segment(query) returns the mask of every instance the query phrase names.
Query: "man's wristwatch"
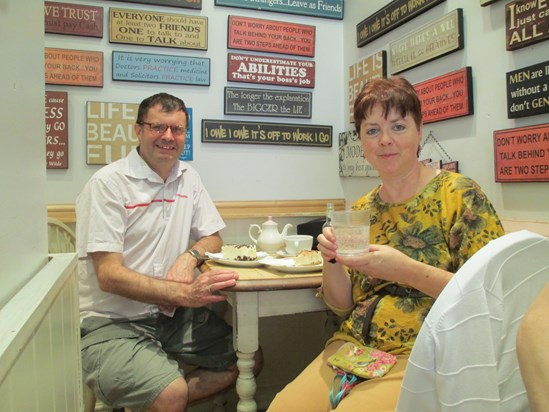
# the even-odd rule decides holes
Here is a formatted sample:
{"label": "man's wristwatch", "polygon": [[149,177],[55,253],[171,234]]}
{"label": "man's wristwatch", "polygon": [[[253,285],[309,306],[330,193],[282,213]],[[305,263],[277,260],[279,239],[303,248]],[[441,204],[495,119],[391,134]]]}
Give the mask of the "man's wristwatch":
{"label": "man's wristwatch", "polygon": [[197,266],[201,264],[205,260],[203,256],[195,249],[189,249],[185,252],[188,253],[196,259],[197,259]]}

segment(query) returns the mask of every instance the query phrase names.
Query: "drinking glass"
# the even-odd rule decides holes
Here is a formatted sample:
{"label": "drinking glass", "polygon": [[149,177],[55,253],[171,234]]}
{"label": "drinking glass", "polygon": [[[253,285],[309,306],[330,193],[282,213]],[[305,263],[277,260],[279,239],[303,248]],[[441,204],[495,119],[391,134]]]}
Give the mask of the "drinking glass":
{"label": "drinking glass", "polygon": [[344,256],[352,256],[362,254],[368,252],[370,240],[370,210],[349,210],[333,212],[332,221],[333,230],[336,238],[336,242],[338,246],[337,254]]}

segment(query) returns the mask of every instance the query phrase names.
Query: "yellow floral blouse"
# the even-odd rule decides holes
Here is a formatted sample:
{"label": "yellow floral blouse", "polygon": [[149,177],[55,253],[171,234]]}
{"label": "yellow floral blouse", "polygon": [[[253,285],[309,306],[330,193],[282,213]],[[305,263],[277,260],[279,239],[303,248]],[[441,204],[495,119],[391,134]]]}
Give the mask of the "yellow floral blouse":
{"label": "yellow floral blouse", "polygon": [[[371,209],[371,243],[389,245],[419,261],[454,273],[476,252],[489,242],[504,233],[501,223],[492,205],[479,186],[471,179],[459,174],[442,170],[417,196],[403,203],[389,204],[380,199],[378,187],[361,198],[353,205],[353,209]],[[358,271],[350,270],[354,307],[345,309],[329,306],[338,315],[347,316],[340,328],[329,341],[342,340],[363,344],[394,354],[410,353],[420,328],[434,301],[432,297],[401,297],[385,295],[380,298],[375,293],[390,283],[371,278]],[[373,310],[370,324],[365,324],[368,309]]]}

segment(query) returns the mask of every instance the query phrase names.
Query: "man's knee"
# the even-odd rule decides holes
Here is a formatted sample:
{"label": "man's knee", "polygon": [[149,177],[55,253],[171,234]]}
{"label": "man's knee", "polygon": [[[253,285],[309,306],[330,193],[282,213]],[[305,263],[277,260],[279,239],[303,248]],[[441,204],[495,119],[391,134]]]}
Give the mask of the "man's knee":
{"label": "man's knee", "polygon": [[185,410],[188,402],[188,389],[186,381],[181,377],[172,382],[160,393],[151,406],[149,410],[151,412],[180,412]]}

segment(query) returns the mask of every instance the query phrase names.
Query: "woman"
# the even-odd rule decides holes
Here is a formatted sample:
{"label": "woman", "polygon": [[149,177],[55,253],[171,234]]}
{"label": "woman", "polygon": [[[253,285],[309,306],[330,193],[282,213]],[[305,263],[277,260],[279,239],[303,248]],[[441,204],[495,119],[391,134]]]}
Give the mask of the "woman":
{"label": "woman", "polygon": [[354,103],[355,126],[363,146],[365,158],[379,172],[381,184],[356,202],[352,209],[371,209],[371,245],[368,253],[351,257],[337,255],[337,240],[330,228],[324,229],[318,240],[324,261],[321,294],[329,308],[344,319],[339,330],[327,343],[324,351],[291,383],[277,395],[268,412],[321,412],[331,410],[329,393],[335,373],[327,363],[327,358],[346,342],[369,346],[397,355],[397,362],[386,376],[358,383],[339,404],[336,411],[394,411],[409,354],[422,324],[432,304],[454,273],[479,249],[504,233],[499,219],[491,203],[475,182],[459,174],[426,167],[418,159],[422,130],[421,103],[412,85],[400,76],[387,79],[376,79],[366,84]]}

